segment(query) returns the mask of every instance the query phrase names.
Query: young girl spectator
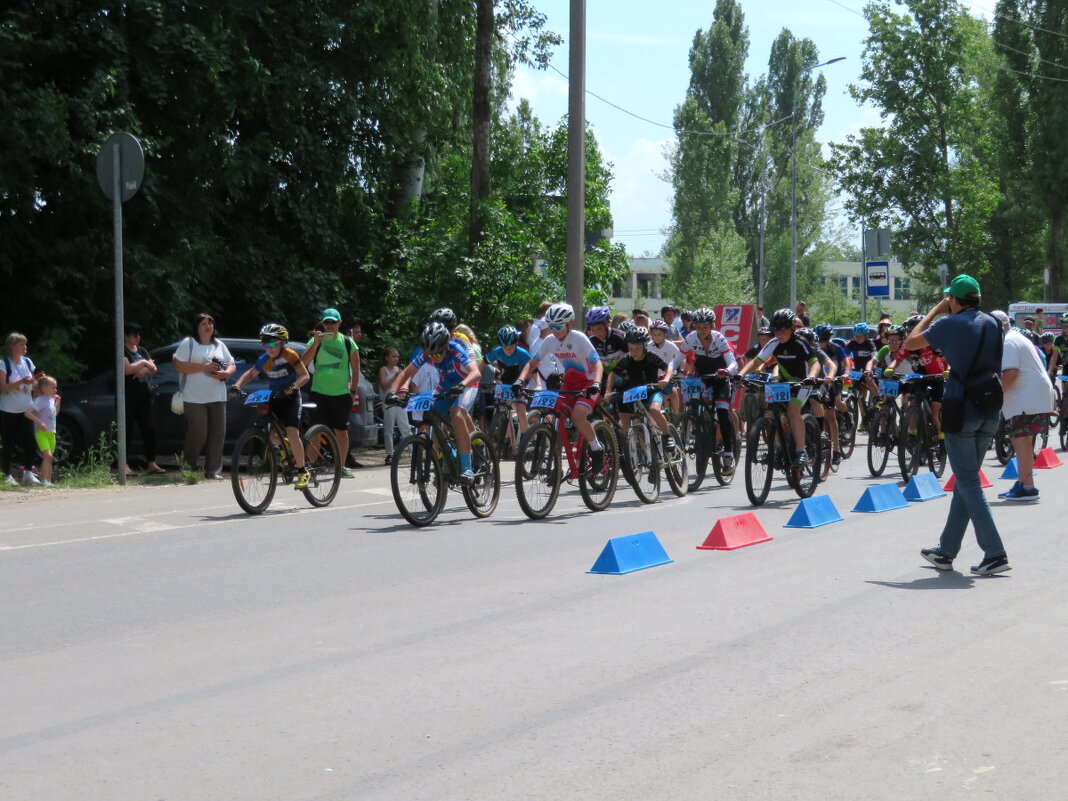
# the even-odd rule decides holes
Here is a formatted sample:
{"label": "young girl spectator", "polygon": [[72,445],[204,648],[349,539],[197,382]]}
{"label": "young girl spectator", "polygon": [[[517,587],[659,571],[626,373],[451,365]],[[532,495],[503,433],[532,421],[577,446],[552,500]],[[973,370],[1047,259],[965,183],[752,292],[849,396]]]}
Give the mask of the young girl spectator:
{"label": "young girl spectator", "polygon": [[57,392],[57,383],[55,379],[44,374],[36,381],[33,400],[30,408],[23,414],[34,423],[36,444],[42,458],[40,485],[46,487],[53,487],[52,476],[53,461],[56,443],[56,420],[60,407],[61,399]]}
{"label": "young girl spectator", "polygon": [[394,430],[399,431],[401,437],[410,435],[412,431],[403,406],[395,406],[385,405],[384,400],[393,380],[400,371],[398,349],[391,347],[387,347],[382,350],[383,364],[380,368],[378,376],[379,388],[379,397],[383,404],[383,436],[386,453],[385,462],[386,466],[391,463],[394,444]]}

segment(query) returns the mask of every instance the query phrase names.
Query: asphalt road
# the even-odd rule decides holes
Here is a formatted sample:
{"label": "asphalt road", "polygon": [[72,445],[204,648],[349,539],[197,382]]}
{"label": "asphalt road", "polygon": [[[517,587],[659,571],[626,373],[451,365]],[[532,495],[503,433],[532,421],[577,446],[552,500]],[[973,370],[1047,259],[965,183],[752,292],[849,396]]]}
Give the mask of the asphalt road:
{"label": "asphalt road", "polygon": [[[918,557],[919,548],[936,544],[949,500],[939,499],[880,514],[850,513],[871,480],[859,453],[819,491],[830,496],[846,520],[810,531],[782,528],[798,502],[780,477],[757,516],[774,541],[732,551],[697,550],[718,518],[750,510],[741,482],[644,507],[625,486],[608,512],[588,513],[574,488],[566,488],[552,518],[536,523],[522,517],[509,484],[494,517],[476,522],[455,494],[437,526],[413,530],[395,512],[385,469],[367,470],[345,483],[333,507],[314,510],[289,489],[263,517],[239,512],[227,483],[90,492],[53,497],[0,494],[0,797],[6,801],[265,799],[296,800],[593,799],[1063,799],[1068,718],[1068,565],[1064,545],[1068,468],[1039,472],[1040,504],[993,504],[1014,570],[999,577],[973,578],[966,571],[981,558],[970,532],[958,563],[963,572],[937,573]],[[608,538],[652,529],[674,562],[623,576],[587,575]],[[991,461],[989,498],[1009,487]]]}

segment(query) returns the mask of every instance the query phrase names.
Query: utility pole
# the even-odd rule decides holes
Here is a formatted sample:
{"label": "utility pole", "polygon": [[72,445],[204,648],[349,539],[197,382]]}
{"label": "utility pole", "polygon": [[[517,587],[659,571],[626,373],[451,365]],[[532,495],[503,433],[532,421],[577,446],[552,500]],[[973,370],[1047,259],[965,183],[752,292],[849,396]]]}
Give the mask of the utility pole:
{"label": "utility pole", "polygon": [[585,29],[586,6],[585,0],[570,0],[569,87],[568,122],[567,213],[566,272],[566,300],[574,307],[577,320],[581,321],[583,313],[585,234]]}

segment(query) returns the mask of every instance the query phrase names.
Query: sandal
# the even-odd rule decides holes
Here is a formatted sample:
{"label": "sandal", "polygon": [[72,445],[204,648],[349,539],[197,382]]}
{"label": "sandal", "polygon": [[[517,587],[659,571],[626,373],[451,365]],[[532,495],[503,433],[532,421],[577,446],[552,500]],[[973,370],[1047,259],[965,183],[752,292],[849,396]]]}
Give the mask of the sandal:
{"label": "sandal", "polygon": [[127,467],[125,471],[125,475],[127,478],[132,477],[136,477],[137,473],[131,469]]}
{"label": "sandal", "polygon": [[165,474],[167,471],[163,468],[157,465],[158,466],[152,467],[147,469],[147,472],[151,474]]}

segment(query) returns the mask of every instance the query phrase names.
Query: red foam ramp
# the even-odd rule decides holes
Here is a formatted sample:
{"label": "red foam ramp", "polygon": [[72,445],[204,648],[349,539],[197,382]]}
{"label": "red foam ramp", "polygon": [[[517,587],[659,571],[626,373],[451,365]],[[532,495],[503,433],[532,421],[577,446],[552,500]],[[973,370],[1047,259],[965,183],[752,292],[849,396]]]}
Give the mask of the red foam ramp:
{"label": "red foam ramp", "polygon": [[1041,450],[1034,460],[1033,467],[1039,469],[1051,469],[1062,465],[1063,463],[1058,457],[1052,447],[1046,447]]}
{"label": "red foam ramp", "polygon": [[702,545],[698,545],[697,549],[718,550],[731,550],[772,540],[763,527],[752,512],[742,514],[719,519]]}
{"label": "red foam ramp", "polygon": [[[989,488],[993,486],[991,482],[986,478],[984,473],[980,470],[979,475],[981,488]],[[955,475],[954,474],[943,488],[946,492],[953,491],[955,483]]]}

